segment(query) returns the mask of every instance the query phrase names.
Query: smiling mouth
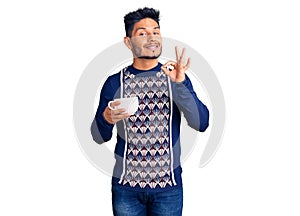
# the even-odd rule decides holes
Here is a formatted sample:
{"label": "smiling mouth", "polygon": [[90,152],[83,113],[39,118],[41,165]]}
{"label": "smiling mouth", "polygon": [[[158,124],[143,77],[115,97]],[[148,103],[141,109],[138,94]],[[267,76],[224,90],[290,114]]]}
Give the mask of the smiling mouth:
{"label": "smiling mouth", "polygon": [[148,45],[146,46],[145,47],[145,48],[150,49],[152,51],[154,51],[160,47],[157,45]]}

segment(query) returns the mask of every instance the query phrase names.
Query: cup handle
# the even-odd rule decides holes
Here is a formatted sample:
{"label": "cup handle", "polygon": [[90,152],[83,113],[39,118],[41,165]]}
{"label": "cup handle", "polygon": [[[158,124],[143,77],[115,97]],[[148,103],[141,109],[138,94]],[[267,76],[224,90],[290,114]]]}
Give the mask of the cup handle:
{"label": "cup handle", "polygon": [[111,107],[111,103],[115,101],[109,101],[108,106],[110,110],[116,110],[116,107]]}

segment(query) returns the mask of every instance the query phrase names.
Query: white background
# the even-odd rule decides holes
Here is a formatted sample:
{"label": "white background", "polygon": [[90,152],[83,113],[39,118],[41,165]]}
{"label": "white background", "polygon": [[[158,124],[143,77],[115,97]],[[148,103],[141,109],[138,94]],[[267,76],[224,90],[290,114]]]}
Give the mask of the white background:
{"label": "white background", "polygon": [[188,44],[200,53],[209,63],[215,72],[223,89],[226,103],[226,128],[221,146],[212,161],[205,168],[198,168],[201,146],[196,147],[190,158],[183,164],[184,198],[184,216],[197,215],[213,216],[226,215],[237,216],[258,215],[300,215],[299,138],[299,93],[298,74],[300,70],[299,58],[300,42],[299,22],[300,18],[299,7],[296,0],[269,1],[265,0],[193,1],[189,0],[181,1],[134,0],[122,1],[55,1],[12,1],[0,2],[1,37],[0,52],[0,65],[1,75],[0,84],[1,104],[0,121],[1,127],[0,172],[0,215],[10,216],[29,215],[111,215],[110,178],[93,167],[81,152],[73,127],[73,99],[77,83],[85,67],[95,56],[108,47],[122,40],[124,35],[123,16],[128,12],[144,6],[151,6],[161,10],[161,26],[163,36],[173,38]]}

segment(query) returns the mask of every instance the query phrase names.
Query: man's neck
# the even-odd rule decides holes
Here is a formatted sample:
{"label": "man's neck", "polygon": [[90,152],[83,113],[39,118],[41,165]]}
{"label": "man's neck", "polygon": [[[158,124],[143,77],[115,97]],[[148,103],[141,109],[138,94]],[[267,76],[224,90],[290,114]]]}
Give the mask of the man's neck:
{"label": "man's neck", "polygon": [[146,59],[134,58],[133,63],[133,67],[140,70],[148,70],[154,68],[158,63],[158,59]]}

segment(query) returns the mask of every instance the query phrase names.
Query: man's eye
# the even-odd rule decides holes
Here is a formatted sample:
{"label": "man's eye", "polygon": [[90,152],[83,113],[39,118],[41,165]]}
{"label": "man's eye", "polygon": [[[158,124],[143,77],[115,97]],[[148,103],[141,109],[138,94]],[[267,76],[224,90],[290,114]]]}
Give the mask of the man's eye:
{"label": "man's eye", "polygon": [[155,35],[159,35],[161,33],[157,32],[152,33]]}
{"label": "man's eye", "polygon": [[140,33],[139,36],[146,36],[148,35],[144,32],[142,33]]}

